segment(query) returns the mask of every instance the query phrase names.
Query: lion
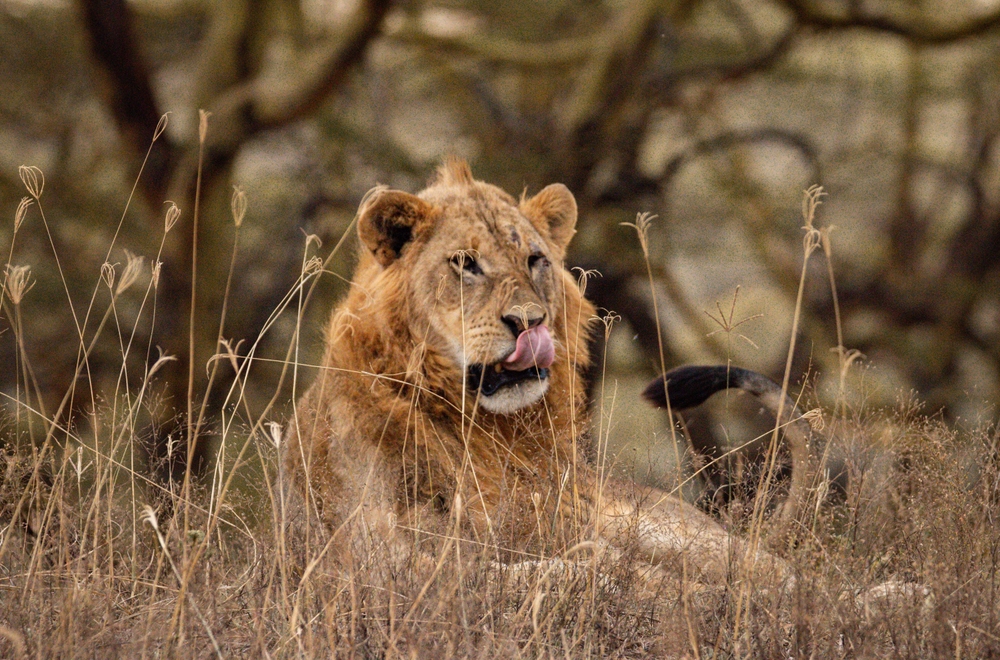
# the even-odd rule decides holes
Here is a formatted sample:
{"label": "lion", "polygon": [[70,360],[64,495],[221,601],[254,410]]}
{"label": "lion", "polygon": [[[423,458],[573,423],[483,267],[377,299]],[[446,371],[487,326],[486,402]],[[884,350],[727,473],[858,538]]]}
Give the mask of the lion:
{"label": "lion", "polygon": [[[627,536],[650,566],[668,567],[685,555],[694,580],[723,581],[733,560],[746,559],[778,576],[788,572],[782,560],[724,530],[714,519],[676,496],[653,488],[606,477],[603,467],[588,457],[589,424],[585,377],[591,362],[588,346],[596,312],[563,262],[577,222],[577,203],[565,185],[551,184],[533,196],[516,198],[497,187],[475,179],[464,160],[446,160],[425,189],[414,195],[379,185],[363,198],[357,216],[360,255],[347,297],[335,309],[327,326],[320,374],[300,400],[283,448],[283,468],[310,517],[318,519],[342,553],[363,553],[376,545],[400,553],[413,552],[415,533],[441,534],[459,518],[462,536],[509,550],[503,561],[514,562],[529,557],[558,557],[581,544],[612,552]],[[776,411],[781,406],[781,389],[763,376],[738,369],[688,367],[668,375],[647,393],[654,402],[677,409],[697,404],[720,389],[743,386]],[[796,472],[780,516],[792,518],[808,484],[808,424],[792,418],[795,405],[786,399],[783,420]]]}

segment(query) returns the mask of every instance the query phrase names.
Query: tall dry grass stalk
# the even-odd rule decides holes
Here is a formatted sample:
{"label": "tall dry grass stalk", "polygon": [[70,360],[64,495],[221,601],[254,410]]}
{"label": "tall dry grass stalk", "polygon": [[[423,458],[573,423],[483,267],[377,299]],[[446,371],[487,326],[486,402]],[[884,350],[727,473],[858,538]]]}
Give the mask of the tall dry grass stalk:
{"label": "tall dry grass stalk", "polygon": [[[801,316],[809,260],[813,253],[821,244],[821,233],[814,227],[816,210],[825,194],[821,186],[815,185],[804,192],[802,211],[805,233],[803,237],[803,260],[794,309],[789,344],[781,387],[781,394],[775,423],[766,455],[766,467],[761,473],[754,500],[751,519],[749,549],[746,556],[748,567],[752,572],[751,559],[757,551],[764,528],[768,504],[776,470],[782,421],[784,416]],[[739,638],[741,624],[749,613],[750,590],[744,588],[740,591],[734,635]]]}
{"label": "tall dry grass stalk", "polygon": [[[450,529],[429,541],[431,562],[367,547],[347,568],[332,561],[335,536],[299,518],[308,511],[292,505],[277,459],[285,426],[299,423],[293,400],[316,367],[301,361],[301,324],[319,282],[354,227],[324,256],[313,237],[305,242],[298,281],[286,294],[258,337],[247,343],[226,339],[227,285],[218,319],[194,318],[219,327],[217,353],[206,366],[214,383],[223,361],[234,373],[217,420],[207,416],[205,399],[192,396],[183,432],[169,441],[168,454],[212,428],[217,453],[203,476],[187,471],[181,481],[157,481],[141,438],[154,417],[163,366],[175,358],[137,345],[141,322],[154,326],[163,241],[177,226],[181,209],[167,204],[159,251],[148,259],[109,250],[102,264],[94,264],[94,293],[83,319],[73,329],[79,345],[72,379],[53,410],[47,410],[31,362],[44,354],[23,331],[23,314],[32,314],[32,277],[53,272],[69,292],[55,253],[51,264],[16,265],[13,240],[5,263],[0,312],[17,357],[15,389],[0,394],[5,405],[0,470],[0,657],[531,657],[535,658],[724,657],[984,657],[1000,653],[998,617],[1000,437],[992,430],[961,434],[923,417],[912,403],[893,411],[855,410],[841,393],[837,399],[837,434],[827,448],[843,457],[851,476],[842,502],[811,507],[796,520],[803,530],[796,545],[776,547],[793,568],[797,579],[783,590],[767,589],[747,562],[735,561],[726,584],[698,584],[696,567],[680,556],[675,567],[652,579],[626,539],[622,555],[601,554],[587,537],[558,557],[529,557],[515,565],[497,559],[518,549],[462,536],[463,502],[453,501]],[[600,466],[609,465],[608,429],[618,412],[616,387],[601,376],[593,441]],[[41,210],[44,176],[35,168],[22,170],[29,197],[17,208],[13,236]],[[118,376],[102,391],[88,368],[89,359],[101,341],[114,347],[121,360]],[[273,362],[282,368],[265,403],[256,406],[247,394],[259,364]],[[873,585],[924,582],[936,594],[933,602],[906,588],[879,602],[857,597]],[[238,234],[247,212],[247,196],[237,189],[232,198],[234,245],[229,276],[239,267]],[[766,545],[770,542],[764,495],[745,529],[733,530]],[[294,318],[292,337],[275,356],[263,344],[285,316]],[[649,262],[647,217],[634,223]],[[88,390],[91,407],[73,403],[78,382]],[[775,458],[759,469],[768,495]],[[130,358],[145,351],[147,368],[129,367]],[[609,337],[616,319],[609,314],[603,327]],[[843,367],[852,361],[839,340]],[[136,318],[124,317],[126,298]],[[116,232],[111,247],[128,235]]]}

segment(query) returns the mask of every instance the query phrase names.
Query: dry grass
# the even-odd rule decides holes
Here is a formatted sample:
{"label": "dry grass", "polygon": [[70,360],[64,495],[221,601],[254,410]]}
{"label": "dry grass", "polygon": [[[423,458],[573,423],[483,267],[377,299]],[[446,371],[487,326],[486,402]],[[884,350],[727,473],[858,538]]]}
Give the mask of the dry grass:
{"label": "dry grass", "polygon": [[[15,392],[4,396],[0,485],[0,657],[554,657],[983,657],[1000,654],[997,569],[1000,556],[1000,436],[993,430],[960,433],[922,415],[911,402],[892,410],[853,410],[842,395],[826,416],[827,453],[842,457],[850,478],[841,499],[806,507],[792,536],[768,538],[764,499],[730,511],[733,532],[759,539],[792,565],[796,579],[784,589],[765,588],[737,565],[726,584],[691,587],[681,567],[652,579],[626,549],[622,557],[583,554],[527,568],[498,562],[513,546],[444,536],[420,541],[429,551],[404,560],[373,547],[347,568],[333,568],[324,532],[297,527],[276,467],[281,433],[273,402],[255,411],[243,393],[259,345],[247,346],[239,357],[221,340],[219,359],[231,363],[237,374],[223,416],[213,423],[217,456],[205,475],[155,482],[142,437],[156,417],[157,370],[169,356],[137,375],[129,357],[153,348],[134,346],[134,329],[123,326],[115,303],[129,290],[141,303],[139,314],[153,314],[159,256],[151,269],[137,259],[96,269],[94,295],[74,330],[79,342],[78,378],[53,411],[42,405],[20,320],[30,301],[31,274],[7,260],[0,307],[11,328],[0,339],[19,346]],[[123,358],[121,376],[109,392],[88,378],[88,356],[98,342],[114,342]],[[310,255],[308,241],[299,282],[276,312],[300,315],[323,264]],[[23,178],[31,196],[16,212],[15,228],[44,214],[42,172],[26,168]],[[933,596],[905,587],[877,602],[862,597],[874,587],[917,582],[929,588]],[[196,400],[183,424],[191,434],[208,425]],[[283,358],[288,380],[300,380],[295,340]],[[237,229],[247,203],[239,191],[233,209]],[[760,468],[765,499],[773,461]],[[164,221],[164,237],[178,218],[172,208]],[[841,349],[845,372],[852,359]]]}

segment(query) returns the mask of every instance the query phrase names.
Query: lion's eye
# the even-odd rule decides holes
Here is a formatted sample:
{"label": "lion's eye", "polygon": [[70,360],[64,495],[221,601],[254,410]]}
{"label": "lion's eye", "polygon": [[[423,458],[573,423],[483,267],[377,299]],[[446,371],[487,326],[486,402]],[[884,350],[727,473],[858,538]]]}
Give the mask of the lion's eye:
{"label": "lion's eye", "polygon": [[483,274],[482,270],[474,258],[467,253],[459,252],[454,255],[450,258],[450,262],[457,271],[463,271],[468,274],[477,275]]}
{"label": "lion's eye", "polygon": [[529,269],[533,269],[537,266],[545,267],[545,266],[549,265],[549,261],[543,254],[537,253],[529,256],[527,262]]}

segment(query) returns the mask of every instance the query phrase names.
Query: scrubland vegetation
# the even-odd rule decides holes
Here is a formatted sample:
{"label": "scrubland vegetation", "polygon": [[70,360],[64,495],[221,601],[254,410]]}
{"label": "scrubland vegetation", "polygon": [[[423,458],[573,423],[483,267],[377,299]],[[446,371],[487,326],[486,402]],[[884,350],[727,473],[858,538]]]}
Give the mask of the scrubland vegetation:
{"label": "scrubland vegetation", "polygon": [[[113,247],[104,266],[95,268],[92,299],[71,302],[79,344],[76,371],[56,408],[46,405],[34,375],[46,352],[21,330],[23,317],[32,313],[32,271],[6,260],[2,304],[5,325],[0,340],[17,346],[16,388],[4,396],[0,483],[0,655],[15,657],[616,657],[779,658],[986,657],[1000,653],[997,624],[1000,557],[1000,437],[994,428],[961,429],[925,412],[917,400],[904,396],[895,408],[869,408],[863,391],[822,401],[806,387],[799,404],[829,441],[818,448],[839,471],[817,485],[814,502],[790,530],[771,535],[753,489],[736,493],[718,513],[732,532],[757,538],[792,565],[795,579],[780,589],[756,579],[751,565],[736,561],[725,584],[699,584],[693,567],[680,560],[674,570],[649,577],[643,563],[589,551],[588,538],[532,571],[497,560],[517,547],[447,535],[437,539],[433,564],[385,556],[377,547],[343,571],[333,570],[328,533],[297,528],[276,458],[295,395],[312,376],[310,366],[296,362],[299,332],[277,356],[256,353],[260,342],[235,347],[224,339],[224,305],[217,318],[190,317],[188,323],[219,326],[219,353],[205,367],[212,381],[221,365],[231,368],[220,416],[205,415],[206,403],[190,394],[186,403],[161,400],[160,368],[174,357],[134,341],[133,328],[121,323],[120,304],[139,305],[138,318],[155,317],[160,260],[128,255],[117,265]],[[309,240],[299,279],[271,318],[299,319],[324,266]],[[15,212],[14,241],[23,222],[47,224],[42,171],[21,168],[28,196]],[[260,405],[243,394],[251,370],[270,359],[282,363],[270,400]],[[97,343],[110,344],[122,357],[117,379],[91,378],[89,357]],[[149,449],[164,418],[174,421],[163,456]],[[246,200],[239,190],[231,202],[234,225],[242,223]],[[205,463],[196,465],[190,438],[210,446]],[[807,233],[807,253],[825,244],[823,233]],[[746,466],[751,485],[766,467],[766,459]],[[597,440],[610,420],[598,399]],[[50,262],[32,267],[58,269],[66,255],[53,251]],[[179,210],[166,209],[163,234],[171,232]],[[842,369],[851,369],[854,357],[841,352]]]}
{"label": "scrubland vegetation", "polygon": [[[1000,525],[1000,111],[1000,4],[995,0],[683,0],[0,0],[0,658],[354,657],[592,658],[971,658],[1000,656]],[[469,159],[476,175],[514,193],[561,181],[576,195],[581,217],[567,264],[595,271],[586,295],[617,324],[595,342],[592,445],[617,470],[697,501],[736,535],[757,540],[790,564],[796,579],[779,589],[736,561],[725,583],[701,583],[688,563],[653,576],[640,560],[595,553],[586,532],[530,569],[501,562],[519,549],[507,539],[430,538],[431,563],[364,551],[346,571],[334,565],[328,531],[298,528],[277,461],[297,397],[314,378],[323,317],[350,277],[356,204],[375,182],[415,191],[447,152]],[[640,410],[637,393],[657,369],[727,360],[781,378],[826,441],[814,447],[829,468],[797,522],[779,530],[766,516],[783,498],[780,480],[766,489],[772,421],[733,393],[678,421],[676,446],[666,419]],[[831,192],[818,233],[806,232],[807,267],[800,246],[799,190],[818,182]],[[640,248],[628,223],[642,210],[660,214]]]}

